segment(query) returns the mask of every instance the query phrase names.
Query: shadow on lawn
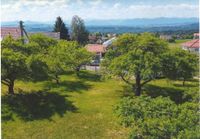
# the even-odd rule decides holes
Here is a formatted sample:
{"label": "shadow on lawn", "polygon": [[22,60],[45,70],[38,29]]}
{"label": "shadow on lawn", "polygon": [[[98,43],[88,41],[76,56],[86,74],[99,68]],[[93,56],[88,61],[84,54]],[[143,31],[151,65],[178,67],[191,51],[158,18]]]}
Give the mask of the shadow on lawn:
{"label": "shadow on lawn", "polygon": [[21,93],[13,95],[14,96],[8,95],[2,96],[2,120],[4,121],[13,120],[13,114],[14,114],[21,118],[22,120],[27,121],[38,120],[43,119],[47,119],[51,120],[51,115],[52,117],[55,113],[62,117],[67,111],[71,111],[74,112],[78,109],[72,104],[72,102],[65,99],[65,96],[62,96],[57,93],[51,92],[53,93],[46,92],[42,92],[38,91],[40,92],[25,93]]}
{"label": "shadow on lawn", "polygon": [[[181,103],[185,102],[186,100],[186,98],[184,98],[184,90],[182,89],[180,89],[172,87],[162,87],[154,85],[148,84],[144,86],[143,86],[142,90],[142,94],[145,95],[150,96],[154,98],[160,96],[166,97],[170,97],[171,100],[178,104]],[[123,97],[130,96],[134,96],[134,93],[131,87],[126,85],[124,86],[123,87],[123,91],[120,91],[123,93]]]}
{"label": "shadow on lawn", "polygon": [[96,82],[101,81],[101,75],[93,73],[92,73],[85,71],[81,71],[78,76],[79,79],[86,81],[92,81]]}
{"label": "shadow on lawn", "polygon": [[185,101],[184,96],[184,91],[185,90],[171,87],[162,87],[148,84],[146,85],[145,85],[143,89],[147,95],[148,95],[154,98],[160,96],[166,97],[170,97],[171,100],[178,104],[181,103],[183,103]]}
{"label": "shadow on lawn", "polygon": [[59,89],[59,91],[73,92],[77,92],[81,93],[81,91],[90,89],[91,87],[91,85],[87,84],[82,81],[63,81],[58,84],[54,82],[47,82],[45,85],[46,90],[49,90],[53,88],[55,89]]}

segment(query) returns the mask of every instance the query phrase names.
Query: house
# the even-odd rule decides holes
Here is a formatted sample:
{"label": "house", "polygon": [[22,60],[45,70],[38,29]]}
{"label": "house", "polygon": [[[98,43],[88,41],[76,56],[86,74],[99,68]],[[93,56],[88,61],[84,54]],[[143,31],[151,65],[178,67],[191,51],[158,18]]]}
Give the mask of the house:
{"label": "house", "polygon": [[199,53],[199,47],[200,49],[199,43],[199,39],[193,39],[193,40],[186,42],[182,44],[182,49],[187,50],[191,52]]}
{"label": "house", "polygon": [[98,38],[94,35],[89,35],[88,40],[90,41],[88,42],[92,44],[96,43],[97,39]]}
{"label": "house", "polygon": [[95,57],[91,64],[94,65],[99,65],[99,64],[103,57],[106,51],[106,47],[104,45],[96,44],[88,44],[87,46],[86,44],[86,49],[90,52],[95,54]]}
{"label": "house", "polygon": [[191,52],[194,52],[199,54],[200,50],[199,52],[200,47],[199,44],[199,33],[194,33],[193,36],[194,39],[190,41],[186,42],[182,44],[182,48],[183,50],[187,50]]}
{"label": "house", "polygon": [[194,33],[193,35],[193,39],[199,39],[199,35],[200,33]]}
{"label": "house", "polygon": [[2,40],[6,37],[10,35],[15,39],[18,39],[22,37],[22,33],[21,35],[22,32],[20,28],[21,27],[1,27],[1,38],[0,39]]}

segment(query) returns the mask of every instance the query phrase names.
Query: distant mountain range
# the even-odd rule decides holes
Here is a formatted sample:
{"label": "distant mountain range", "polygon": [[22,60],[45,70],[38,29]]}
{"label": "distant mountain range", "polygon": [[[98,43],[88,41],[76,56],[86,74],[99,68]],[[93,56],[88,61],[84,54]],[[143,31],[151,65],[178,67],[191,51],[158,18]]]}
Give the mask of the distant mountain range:
{"label": "distant mountain range", "polygon": [[[164,18],[146,19],[140,18],[142,19],[133,19],[117,20],[119,19],[111,20],[85,20],[85,22],[87,29],[91,32],[111,32],[115,33],[134,32],[142,32],[146,31],[153,32],[161,31],[178,30],[198,30],[199,19],[197,18]],[[29,32],[48,31],[52,31],[53,29],[54,21],[44,22],[24,21],[25,29]],[[18,26],[18,22],[20,21],[13,21],[11,22],[2,22],[1,25],[5,27],[5,26],[9,27]],[[69,21],[65,21],[66,24],[69,29],[70,22]]]}

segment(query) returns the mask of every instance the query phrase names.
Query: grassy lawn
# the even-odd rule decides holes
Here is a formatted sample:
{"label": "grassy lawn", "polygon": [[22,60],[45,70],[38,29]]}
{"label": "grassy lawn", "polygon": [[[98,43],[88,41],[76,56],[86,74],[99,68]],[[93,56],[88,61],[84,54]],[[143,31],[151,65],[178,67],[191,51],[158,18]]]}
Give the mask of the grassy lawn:
{"label": "grassy lawn", "polygon": [[[78,78],[74,75],[67,75],[61,76],[61,81],[60,86],[50,82],[27,83],[21,82],[17,82],[15,88],[17,92],[22,90],[28,93],[21,95],[17,95],[13,98],[2,96],[2,102],[5,108],[5,117],[2,124],[2,134],[5,139],[30,139],[28,138],[37,139],[74,139],[113,138],[117,138],[122,139],[127,137],[127,129],[123,129],[118,123],[113,111],[113,107],[119,100],[122,95],[122,91],[121,82],[112,80],[109,80],[105,82],[100,81],[98,76],[91,75],[87,76],[81,75],[85,77]],[[2,92],[5,93],[6,88],[2,85]],[[13,110],[8,110],[11,106]],[[44,91],[38,91],[40,90],[46,90]]]}
{"label": "grassy lawn", "polygon": [[[65,75],[61,76],[61,83],[58,85],[49,81],[33,83],[31,82],[25,82],[17,81],[15,88],[16,92],[23,92],[12,97],[5,95],[6,87],[2,85],[2,121],[3,119],[2,128],[2,134],[4,139],[81,139],[96,139],[100,138],[111,139],[123,139],[128,138],[129,129],[124,128],[118,124],[118,120],[113,113],[113,106],[119,101],[122,96],[127,94],[130,95],[130,88],[122,82],[118,80],[111,80],[101,81],[99,76],[90,73],[86,74],[83,71],[79,78],[74,75]],[[190,88],[194,88],[198,89],[198,81],[186,82],[186,86],[182,87],[182,83],[178,81],[174,82],[164,79],[153,81],[145,86],[144,90],[144,94],[154,97],[161,95],[166,96],[170,96],[170,98],[178,103],[183,102],[183,92]]]}

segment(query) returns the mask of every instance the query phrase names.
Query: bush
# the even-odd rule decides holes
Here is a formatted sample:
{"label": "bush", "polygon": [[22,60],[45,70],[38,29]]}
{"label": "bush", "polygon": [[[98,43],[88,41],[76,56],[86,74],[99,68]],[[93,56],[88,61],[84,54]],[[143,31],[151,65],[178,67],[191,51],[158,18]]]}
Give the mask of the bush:
{"label": "bush", "polygon": [[116,114],[121,118],[121,124],[127,127],[131,127],[132,131],[129,137],[133,139],[138,139],[142,138],[147,139],[155,139],[182,138],[199,137],[197,130],[198,116],[198,103],[191,102],[187,102],[183,104],[177,105],[167,97],[161,97],[153,98],[141,96],[142,97],[137,97],[131,98],[129,97],[125,98],[116,106],[115,110]]}

